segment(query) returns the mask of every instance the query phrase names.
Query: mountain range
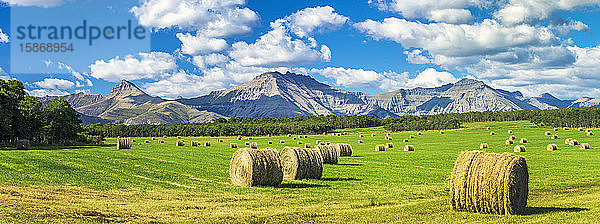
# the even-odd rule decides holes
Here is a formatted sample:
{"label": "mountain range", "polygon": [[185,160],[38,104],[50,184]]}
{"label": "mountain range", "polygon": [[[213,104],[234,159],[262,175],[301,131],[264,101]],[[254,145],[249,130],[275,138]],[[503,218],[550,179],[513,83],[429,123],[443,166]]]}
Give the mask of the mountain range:
{"label": "mountain range", "polygon": [[[253,80],[227,90],[214,91],[207,95],[188,99],[167,100],[148,95],[129,81],[124,80],[119,84],[106,96],[80,93],[59,97],[69,101],[81,117],[85,124],[94,123],[153,124],[210,122],[219,118],[232,117],[284,117],[326,115],[330,114],[341,115],[372,115],[383,118],[406,115],[421,115],[477,111],[504,111],[530,109],[549,109],[592,106],[600,106],[600,99],[583,97],[576,100],[560,100],[548,93],[535,97],[527,97],[518,91],[513,92],[492,88],[481,81],[470,79],[463,79],[457,82],[433,88],[400,89],[392,92],[375,95],[344,91],[319,82],[309,76],[291,73],[270,72],[256,76]],[[57,97],[45,97],[40,100],[46,102]]]}

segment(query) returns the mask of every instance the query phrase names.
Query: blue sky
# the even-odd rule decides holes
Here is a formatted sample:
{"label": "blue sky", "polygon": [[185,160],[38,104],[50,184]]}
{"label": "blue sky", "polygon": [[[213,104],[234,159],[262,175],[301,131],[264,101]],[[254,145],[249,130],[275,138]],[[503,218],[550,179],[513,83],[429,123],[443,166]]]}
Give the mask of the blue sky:
{"label": "blue sky", "polygon": [[[255,76],[268,71],[290,71],[309,75],[320,81],[345,90],[375,94],[406,88],[439,86],[466,77],[480,79],[493,87],[522,92],[529,97],[549,92],[558,97],[572,99],[583,96],[600,97],[600,42],[596,30],[600,29],[600,1],[545,1],[523,0],[498,1],[460,0],[447,1],[421,0],[291,1],[195,0],[95,0],[0,0],[0,76],[24,81],[30,94],[40,96],[82,92],[106,94],[122,79],[131,80],[151,95],[169,98],[201,96],[212,91],[231,87],[250,80]],[[137,26],[143,26],[148,37],[142,40],[99,40],[91,47],[81,40],[65,40],[76,45],[75,53],[21,53],[19,45],[34,40],[17,40],[16,27],[26,24],[79,26],[84,19],[95,26],[118,26],[131,21]]]}

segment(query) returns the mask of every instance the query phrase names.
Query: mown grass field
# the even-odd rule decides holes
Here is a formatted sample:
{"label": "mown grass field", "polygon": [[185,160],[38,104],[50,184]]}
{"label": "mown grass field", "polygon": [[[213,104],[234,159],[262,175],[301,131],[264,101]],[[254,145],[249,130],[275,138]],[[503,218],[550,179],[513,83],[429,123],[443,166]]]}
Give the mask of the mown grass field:
{"label": "mown grass field", "polygon": [[[5,149],[0,150],[0,223],[29,222],[84,223],[88,222],[179,223],[199,222],[214,223],[355,223],[391,222],[402,223],[589,223],[600,222],[600,139],[575,130],[558,130],[559,139],[552,140],[543,133],[552,129],[531,127],[528,122],[467,123],[461,130],[447,130],[443,135],[435,131],[424,132],[407,143],[415,146],[415,152],[404,152],[402,140],[417,132],[392,133],[395,148],[384,152],[374,152],[375,145],[387,142],[381,128],[347,130],[351,134],[344,136],[320,135],[298,140],[314,144],[316,140],[337,143],[351,143],[354,153],[352,157],[341,157],[339,165],[325,165],[323,178],[319,180],[286,181],[279,187],[261,187],[243,188],[232,186],[229,180],[229,162],[235,149],[229,149],[229,143],[236,142],[242,147],[247,140],[236,141],[234,137],[224,137],[225,143],[217,143],[216,138],[199,138],[185,137],[186,147],[175,147],[176,138],[168,138],[164,145],[152,140],[150,144],[135,145],[129,150],[116,150],[115,139],[107,139],[107,146],[93,147],[37,148],[25,151]],[[512,130],[517,138],[528,138],[527,152],[518,153],[526,158],[530,173],[528,210],[524,216],[504,216],[454,212],[450,209],[447,181],[457,156],[464,150],[478,150],[481,142],[489,143],[488,152],[512,152],[514,145],[503,144],[509,135],[506,130]],[[253,137],[260,147],[272,147],[297,146],[296,141],[286,136]],[[564,140],[567,136],[592,145],[591,150],[580,150],[578,146],[565,145]],[[212,147],[191,147],[190,140],[211,141]],[[559,151],[546,151],[546,144],[557,143]],[[365,132],[364,143],[358,144],[358,132]],[[489,135],[488,125],[497,135]],[[138,143],[151,138],[136,138]],[[278,144],[282,138],[286,144]],[[266,145],[270,139],[274,145]],[[369,134],[377,132],[374,138]]]}

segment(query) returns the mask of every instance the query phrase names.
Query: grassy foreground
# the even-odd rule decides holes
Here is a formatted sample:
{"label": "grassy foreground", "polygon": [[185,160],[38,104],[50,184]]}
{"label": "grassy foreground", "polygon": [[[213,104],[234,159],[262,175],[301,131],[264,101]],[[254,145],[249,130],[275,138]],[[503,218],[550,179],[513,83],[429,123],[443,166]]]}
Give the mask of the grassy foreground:
{"label": "grassy foreground", "polygon": [[[531,128],[528,122],[467,123],[464,129],[445,131],[444,135],[434,131],[426,132],[407,143],[415,146],[415,152],[402,152],[403,139],[417,132],[392,133],[395,148],[384,152],[374,152],[374,145],[387,142],[381,128],[350,130],[365,133],[364,144],[358,144],[359,135],[354,133],[344,136],[311,136],[307,139],[297,139],[314,145],[316,140],[352,144],[354,151],[353,157],[341,157],[339,165],[325,165],[323,178],[319,180],[286,181],[279,187],[263,187],[243,188],[232,186],[229,180],[229,161],[235,149],[229,149],[229,142],[236,142],[242,147],[247,140],[236,141],[234,137],[223,138],[225,143],[217,143],[216,138],[186,138],[186,147],[175,147],[175,138],[167,138],[165,145],[154,142],[142,145],[134,145],[131,150],[116,150],[115,139],[109,139],[105,147],[40,148],[26,151],[6,149],[0,151],[0,223],[29,222],[81,223],[112,222],[147,223],[151,222],[186,223],[192,222],[225,223],[371,223],[375,222],[428,223],[587,223],[600,221],[600,138],[573,130],[554,132],[547,128]],[[514,145],[506,146],[507,130],[512,130],[517,138],[528,138],[527,152],[518,153],[526,158],[530,175],[530,190],[527,214],[519,216],[503,216],[453,212],[448,202],[447,179],[460,152],[467,150],[477,150],[483,141],[489,144],[488,152],[512,152]],[[258,142],[260,147],[272,147],[297,146],[295,141],[286,136],[256,137],[251,141]],[[566,137],[591,144],[592,149],[584,150],[563,144]],[[212,147],[190,147],[190,140],[211,141]],[[544,150],[549,143],[556,143],[561,150],[552,152]],[[559,139],[553,140],[543,134],[546,130],[559,134]],[[488,125],[497,135],[489,135]],[[150,138],[136,138],[138,143]],[[286,144],[278,144],[282,138]],[[270,139],[274,145],[266,145]]]}

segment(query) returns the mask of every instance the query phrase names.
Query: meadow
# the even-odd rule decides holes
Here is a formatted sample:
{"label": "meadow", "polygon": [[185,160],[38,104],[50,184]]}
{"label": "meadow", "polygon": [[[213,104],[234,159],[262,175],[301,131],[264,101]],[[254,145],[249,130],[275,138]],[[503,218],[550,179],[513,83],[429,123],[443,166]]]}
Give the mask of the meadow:
{"label": "meadow", "polygon": [[[175,146],[176,137],[166,138],[163,145],[150,138],[137,138],[131,149],[116,150],[116,139],[107,139],[105,146],[84,146],[62,147],[34,146],[32,150],[16,150],[6,147],[0,150],[0,223],[28,222],[55,223],[99,223],[114,222],[137,223],[186,223],[193,222],[216,223],[429,223],[592,223],[600,220],[600,139],[575,129],[554,131],[550,128],[533,127],[528,121],[518,122],[484,122],[463,124],[464,128],[444,131],[425,131],[417,137],[416,132],[397,132],[390,134],[395,147],[383,152],[375,152],[375,145],[387,143],[383,128],[339,130],[349,135],[314,135],[295,140],[287,136],[258,137],[239,140],[234,137],[183,137],[187,144],[182,147]],[[464,150],[479,150],[479,143],[489,143],[488,152],[513,152],[514,145],[504,145],[509,135],[528,139],[527,152],[515,153],[526,158],[530,174],[528,207],[525,214],[508,216],[470,213],[452,211],[448,194],[448,179],[458,155]],[[233,141],[243,148],[245,142],[258,142],[259,148],[270,147],[281,150],[285,146],[299,146],[296,141],[313,144],[317,141],[352,144],[353,151],[352,157],[341,157],[338,165],[325,165],[323,178],[317,180],[285,181],[278,187],[238,187],[231,185],[229,178],[229,163],[234,150],[228,147]],[[575,138],[581,143],[590,143],[592,149],[584,150],[564,144],[565,138]],[[190,147],[191,140],[213,143],[211,147]],[[559,151],[546,151],[546,144],[557,143]],[[401,149],[407,144],[415,145],[415,152],[405,152]],[[547,130],[557,134],[558,140],[544,134]],[[410,135],[416,136],[407,143],[401,142]],[[137,145],[145,140],[151,140],[148,144]]]}

